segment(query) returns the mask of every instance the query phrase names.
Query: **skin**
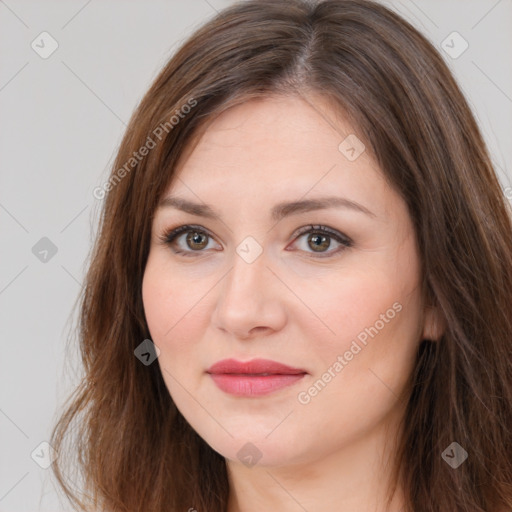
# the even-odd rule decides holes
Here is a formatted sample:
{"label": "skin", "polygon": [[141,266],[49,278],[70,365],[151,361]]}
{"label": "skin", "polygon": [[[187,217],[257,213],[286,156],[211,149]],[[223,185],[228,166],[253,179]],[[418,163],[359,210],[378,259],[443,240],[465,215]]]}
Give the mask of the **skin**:
{"label": "skin", "polygon": [[[168,389],[179,410],[201,437],[226,459],[230,484],[229,512],[342,510],[346,512],[400,511],[403,493],[399,488],[389,509],[384,504],[404,404],[399,398],[405,391],[421,339],[437,337],[435,312],[427,311],[422,302],[420,261],[413,228],[405,203],[387,181],[366,150],[353,162],[337,147],[354,130],[342,119],[334,115],[332,105],[317,95],[305,99],[279,96],[252,100],[223,112],[205,131],[196,147],[184,157],[166,194],[210,205],[222,218],[217,221],[169,207],[158,208],[153,221],[151,246],[143,282],[143,302],[151,337],[160,350],[158,361]],[[265,357],[309,372],[299,383],[262,397],[236,397],[222,392],[205,372],[216,361],[230,357],[243,361]],[[289,215],[276,223],[269,214],[275,203],[334,195],[355,201],[371,211],[371,215],[347,208],[334,207]],[[401,308],[365,345],[338,373],[332,367],[362,331],[374,325],[395,303]],[[322,252],[314,252],[314,234],[296,235],[298,229],[309,224],[324,225],[351,238],[353,245],[345,248],[329,236]],[[179,235],[172,246],[160,241],[166,230],[188,224],[200,225],[207,233],[205,249],[187,245],[186,234]],[[264,252],[250,264],[235,251],[248,235],[254,238]],[[331,367],[331,380],[307,403],[301,403],[297,397],[313,386]],[[262,457],[250,468],[236,454],[247,443],[253,443]],[[193,253],[190,257],[174,253],[172,247]]]}

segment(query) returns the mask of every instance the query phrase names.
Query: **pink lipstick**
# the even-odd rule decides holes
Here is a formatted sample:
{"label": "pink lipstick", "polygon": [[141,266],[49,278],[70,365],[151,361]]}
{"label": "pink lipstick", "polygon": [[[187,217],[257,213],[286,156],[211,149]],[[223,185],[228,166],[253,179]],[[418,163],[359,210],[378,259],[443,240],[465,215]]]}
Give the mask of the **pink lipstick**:
{"label": "pink lipstick", "polygon": [[218,362],[211,366],[207,371],[216,385],[223,391],[232,395],[249,397],[266,395],[291,385],[301,380],[307,373],[305,370],[288,366],[274,361],[263,359],[256,359],[246,362],[242,362],[232,359],[226,359]]}

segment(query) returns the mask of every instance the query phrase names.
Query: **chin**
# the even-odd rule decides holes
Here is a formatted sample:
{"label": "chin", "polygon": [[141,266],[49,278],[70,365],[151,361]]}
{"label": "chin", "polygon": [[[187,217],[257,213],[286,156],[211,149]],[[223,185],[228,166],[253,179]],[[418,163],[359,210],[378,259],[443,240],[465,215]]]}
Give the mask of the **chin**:
{"label": "chin", "polygon": [[262,467],[281,467],[300,462],[304,457],[304,453],[298,453],[297,449],[303,443],[292,442],[290,437],[287,442],[283,437],[276,435],[274,439],[267,438],[263,435],[248,432],[247,435],[240,435],[239,431],[237,435],[234,439],[226,435],[221,439],[209,439],[203,437],[210,447],[229,461],[238,464],[242,464],[250,468],[255,466]]}

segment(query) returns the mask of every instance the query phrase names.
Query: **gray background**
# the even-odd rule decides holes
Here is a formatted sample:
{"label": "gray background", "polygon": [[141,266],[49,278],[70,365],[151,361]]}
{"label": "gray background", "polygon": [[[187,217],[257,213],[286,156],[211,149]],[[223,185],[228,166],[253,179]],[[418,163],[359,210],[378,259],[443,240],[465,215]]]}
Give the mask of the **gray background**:
{"label": "gray background", "polygon": [[[77,355],[72,351],[65,360],[65,348],[74,315],[72,308],[81,289],[88,254],[94,237],[101,201],[94,198],[91,191],[105,181],[129,117],[155,76],[182,40],[216,11],[233,2],[227,0],[147,1],[69,1],[65,2],[0,0],[0,46],[3,50],[0,71],[1,166],[0,199],[1,250],[0,283],[1,344],[0,367],[0,512],[53,511],[70,510],[64,501],[59,503],[48,469],[41,468],[34,460],[47,461],[49,450],[39,443],[47,440],[58,409],[76,381]],[[406,0],[385,2],[418,27],[441,50],[469,100],[489,146],[506,196],[512,198],[511,150],[512,116],[512,0]],[[38,36],[46,30],[58,43],[58,49],[45,60],[31,47],[32,41],[47,52],[51,42]],[[470,47],[455,59],[442,49],[443,41],[454,55],[463,49],[463,40],[449,35],[457,31]],[[51,240],[58,252],[45,254],[43,236]]]}

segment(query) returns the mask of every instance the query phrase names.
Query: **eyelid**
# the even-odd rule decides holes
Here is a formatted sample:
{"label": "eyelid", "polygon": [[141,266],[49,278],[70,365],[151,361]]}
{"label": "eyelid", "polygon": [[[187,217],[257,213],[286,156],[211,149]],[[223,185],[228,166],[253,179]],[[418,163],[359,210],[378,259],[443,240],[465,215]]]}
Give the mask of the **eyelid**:
{"label": "eyelid", "polygon": [[315,225],[311,224],[310,225],[304,226],[298,229],[293,235],[294,239],[304,234],[311,232],[319,232],[330,236],[340,242],[349,245],[353,243],[352,239],[343,233],[322,224]]}

